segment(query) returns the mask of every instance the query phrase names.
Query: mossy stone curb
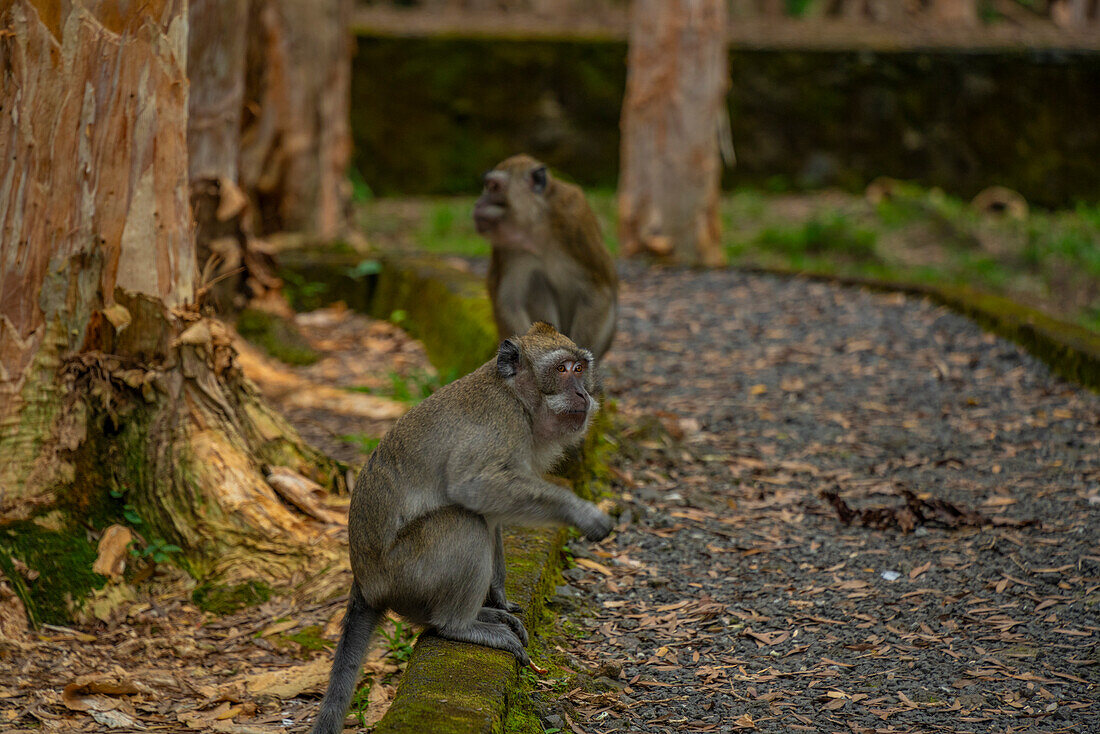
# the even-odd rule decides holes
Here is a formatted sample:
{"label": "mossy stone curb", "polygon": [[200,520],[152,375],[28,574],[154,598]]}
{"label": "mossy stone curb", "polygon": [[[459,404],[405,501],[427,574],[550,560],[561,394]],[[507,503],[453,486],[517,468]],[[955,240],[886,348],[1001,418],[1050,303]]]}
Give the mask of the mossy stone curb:
{"label": "mossy stone curb", "polygon": [[[515,659],[503,651],[442,640],[429,634],[420,636],[389,710],[378,724],[374,734],[496,734],[503,731],[511,691],[517,686],[518,674]],[[498,342],[483,279],[430,258],[385,258],[370,309],[375,317],[391,317],[394,312],[403,312],[401,323],[424,343],[430,359],[440,373],[453,371],[459,376],[477,368],[493,355]],[[521,529],[506,534],[505,545],[508,564],[507,591],[509,600],[525,608],[525,620],[538,619],[558,565],[564,530]]]}
{"label": "mossy stone curb", "polygon": [[[441,374],[464,375],[492,357],[498,342],[483,279],[430,257],[384,256],[376,258],[379,268],[360,267],[373,259],[353,253],[297,251],[280,255],[281,264],[296,284],[308,285],[313,301],[298,306],[315,307],[338,300],[378,318],[392,318],[423,342],[431,362]],[[519,683],[517,665],[511,654],[485,647],[446,641],[427,633],[420,636],[388,712],[376,726],[374,734],[498,734],[503,731],[510,696]],[[525,608],[524,620],[538,620],[543,613],[544,600],[551,592],[565,536],[564,529],[521,529],[505,533],[508,599]],[[594,476],[599,453],[593,448],[572,473],[571,480],[581,488]]]}
{"label": "mossy stone curb", "polygon": [[381,259],[381,270],[371,302],[370,312],[374,317],[398,321],[414,336],[422,341],[432,363],[442,375],[452,371],[457,378],[475,370],[494,355],[498,344],[490,303],[487,297],[484,279],[468,272],[451,267],[435,258],[423,256],[386,256]]}
{"label": "mossy stone curb", "polygon": [[[428,633],[420,636],[390,708],[374,730],[375,734],[499,734],[503,731],[511,694],[518,682],[517,664],[512,654],[475,645],[445,641]],[[525,619],[537,618],[542,614],[544,601],[555,573],[564,531],[523,529],[509,534],[505,540],[508,569],[508,599],[523,606]]]}
{"label": "mossy stone curb", "polygon": [[322,248],[280,252],[280,275],[287,283],[287,291],[296,310],[307,310],[342,301],[351,309],[398,323],[424,344],[430,360],[442,376],[458,377],[474,370],[494,355],[497,345],[496,332],[484,279],[429,256],[389,254],[366,255],[342,249]]}
{"label": "mossy stone curb", "polygon": [[1007,298],[966,286],[919,284],[890,280],[792,270],[783,268],[739,267],[742,271],[808,279],[862,287],[880,291],[898,292],[925,297],[970,318],[989,331],[1017,343],[1063,378],[1083,385],[1095,391],[1100,391],[1100,337],[1081,326],[1059,320],[1033,308],[1019,304]]}

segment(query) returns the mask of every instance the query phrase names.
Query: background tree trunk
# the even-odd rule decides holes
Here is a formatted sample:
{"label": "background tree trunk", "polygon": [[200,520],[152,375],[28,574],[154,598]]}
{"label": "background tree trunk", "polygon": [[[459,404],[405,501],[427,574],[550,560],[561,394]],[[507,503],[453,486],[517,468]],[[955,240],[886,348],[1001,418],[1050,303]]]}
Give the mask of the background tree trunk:
{"label": "background tree trunk", "polygon": [[253,230],[260,236],[277,231],[301,232],[324,240],[342,235],[346,228],[349,187],[346,176],[351,150],[349,114],[352,41],[349,29],[351,0],[319,0],[307,3],[296,0],[252,0],[250,12],[240,181],[257,208]]}
{"label": "background tree trunk", "polygon": [[[196,268],[188,194],[186,57],[188,28],[185,0],[125,4],[0,0],[0,110],[0,436],[0,564],[40,622],[65,618],[72,603],[106,580],[91,570],[100,533],[127,513],[140,515],[146,540],[164,540],[184,547],[186,565],[196,575],[223,579],[286,578],[317,561],[341,557],[317,520],[290,509],[265,480],[264,467],[282,464],[329,485],[342,480],[331,464],[304,446],[282,419],[267,408],[241,374],[224,327],[198,313],[194,281]],[[33,580],[13,572],[14,559],[41,573]]]}
{"label": "background tree trunk", "polygon": [[959,24],[966,25],[976,25],[978,21],[976,0],[932,0],[930,11],[931,18],[937,23],[945,25]]}
{"label": "background tree trunk", "polygon": [[728,86],[728,61],[726,51],[726,12],[724,0],[634,0],[631,12],[627,81],[622,118],[621,169],[618,198],[620,241],[624,255],[646,252],[681,263],[712,265],[723,263],[718,206],[721,167],[718,137]]}
{"label": "background tree trunk", "polygon": [[241,125],[244,104],[248,37],[249,0],[191,0],[189,11],[188,77],[190,84],[188,127],[189,176],[192,208],[196,224],[197,259],[204,281],[214,282],[210,292],[220,314],[238,311],[255,300],[269,309],[289,316],[289,309],[280,293],[281,282],[275,274],[275,262],[266,243],[253,236],[249,214],[252,207],[240,186],[238,161],[241,151]]}

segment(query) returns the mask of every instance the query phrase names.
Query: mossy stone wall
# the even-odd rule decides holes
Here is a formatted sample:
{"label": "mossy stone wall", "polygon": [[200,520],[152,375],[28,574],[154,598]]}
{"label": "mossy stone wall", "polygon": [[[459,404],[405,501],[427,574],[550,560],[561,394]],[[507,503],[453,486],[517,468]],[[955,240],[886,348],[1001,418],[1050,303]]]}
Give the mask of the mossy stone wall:
{"label": "mossy stone wall", "polygon": [[[1083,51],[921,52],[734,50],[730,52],[731,74],[730,111],[737,164],[724,177],[725,187],[747,185],[786,189],[839,185],[856,191],[881,174],[911,180],[967,197],[992,184],[1009,185],[1037,204],[1053,206],[1100,198],[1100,126],[1089,122],[1100,118],[1100,53]],[[356,150],[354,165],[376,195],[475,193],[482,172],[507,156],[522,150],[538,156],[586,186],[614,188],[618,174],[619,120],[626,77],[624,42],[484,38],[403,38],[360,35],[352,82],[352,126]]]}

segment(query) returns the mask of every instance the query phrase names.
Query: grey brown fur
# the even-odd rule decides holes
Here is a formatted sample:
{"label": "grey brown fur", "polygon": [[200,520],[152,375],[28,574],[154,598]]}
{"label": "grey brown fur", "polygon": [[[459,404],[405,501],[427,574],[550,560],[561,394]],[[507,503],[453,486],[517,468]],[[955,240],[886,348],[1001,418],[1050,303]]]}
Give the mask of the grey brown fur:
{"label": "grey brown fur", "polygon": [[609,534],[612,520],[593,504],[542,478],[567,448],[580,442],[598,405],[591,395],[595,382],[592,355],[546,324],[536,323],[523,335],[502,341],[497,357],[474,372],[441,389],[406,414],[381,441],[358,478],[350,504],[348,533],[353,581],[343,633],[337,648],[330,682],[312,731],[316,734],[340,733],[370,636],[385,610],[392,610],[415,623],[433,628],[440,637],[506,650],[528,665],[526,630],[505,599],[503,555],[498,542],[502,523],[574,525],[595,541]]}
{"label": "grey brown fur", "polygon": [[603,243],[597,220],[579,187],[553,177],[542,163],[524,154],[507,159],[485,175],[485,187],[474,208],[476,229],[492,243],[488,285],[500,337],[523,332],[536,320],[553,324],[578,344],[593,351],[597,359],[601,359],[612,343],[617,319],[617,277],[613,261]]}

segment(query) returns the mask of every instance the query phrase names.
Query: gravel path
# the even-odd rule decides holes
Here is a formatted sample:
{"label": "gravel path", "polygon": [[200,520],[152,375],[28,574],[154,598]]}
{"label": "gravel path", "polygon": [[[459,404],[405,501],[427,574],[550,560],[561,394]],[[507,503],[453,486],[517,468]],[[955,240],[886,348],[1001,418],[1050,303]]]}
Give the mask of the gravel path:
{"label": "gravel path", "polygon": [[[572,721],[576,731],[713,732],[1100,732],[1100,397],[1052,376],[1040,362],[955,314],[921,300],[800,280],[737,273],[633,270],[624,279],[620,333],[605,370],[607,393],[618,400],[628,435],[615,461],[618,483],[635,518],[603,544],[571,543],[577,562],[556,598],[570,632],[557,644],[574,666],[596,674],[592,684],[564,693],[547,680],[535,698],[546,707],[548,725]],[[822,492],[830,489],[853,509],[880,508],[878,526],[845,525]],[[930,521],[901,511],[905,492]]]}

